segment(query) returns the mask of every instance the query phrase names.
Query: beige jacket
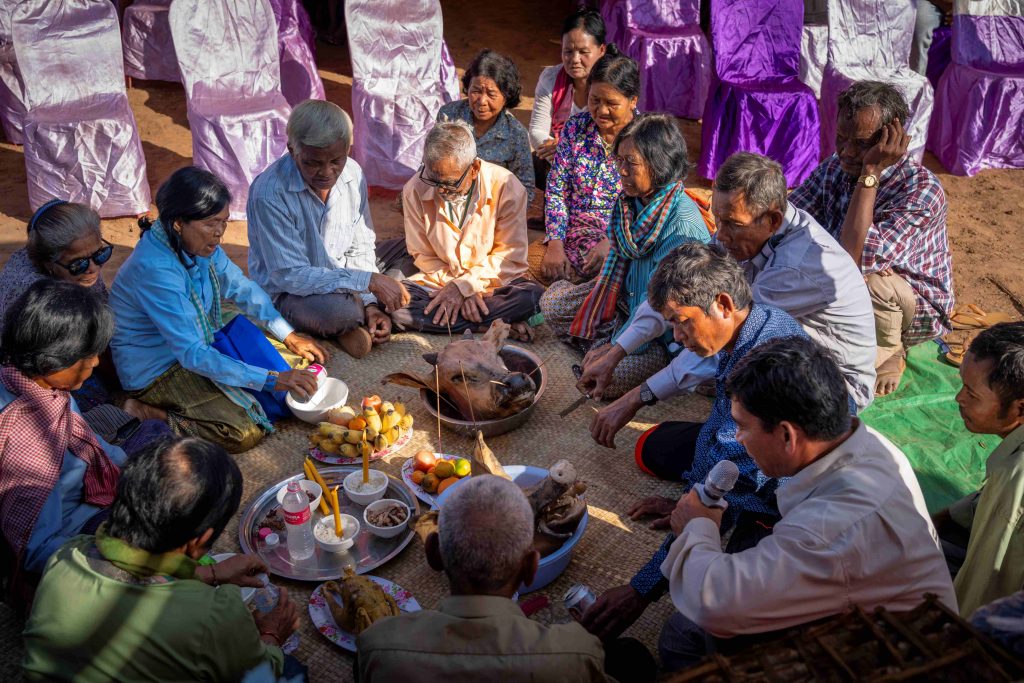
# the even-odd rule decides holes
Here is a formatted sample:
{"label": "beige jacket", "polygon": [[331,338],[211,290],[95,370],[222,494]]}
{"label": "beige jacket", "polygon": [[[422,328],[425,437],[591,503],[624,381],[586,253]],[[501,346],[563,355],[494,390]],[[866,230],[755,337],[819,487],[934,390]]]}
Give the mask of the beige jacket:
{"label": "beige jacket", "polygon": [[467,216],[461,232],[443,209],[444,202],[437,197],[434,189],[415,176],[403,188],[406,246],[420,272],[408,279],[425,287],[438,289],[453,281],[463,296],[486,292],[508,284],[526,273],[528,267],[527,256],[528,244],[526,222],[527,193],[521,182],[508,170],[482,160],[474,195],[469,198],[471,215]]}

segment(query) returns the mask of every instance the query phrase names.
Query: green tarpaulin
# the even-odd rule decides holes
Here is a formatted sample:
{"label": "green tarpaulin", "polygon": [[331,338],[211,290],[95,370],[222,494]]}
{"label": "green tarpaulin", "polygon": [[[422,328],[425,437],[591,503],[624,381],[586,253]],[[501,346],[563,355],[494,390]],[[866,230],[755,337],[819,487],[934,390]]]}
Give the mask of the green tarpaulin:
{"label": "green tarpaulin", "polygon": [[936,344],[930,342],[911,347],[906,372],[897,391],[891,395],[877,398],[861,415],[864,422],[883,434],[904,451],[916,472],[930,511],[934,512],[978,488],[984,476],[985,459],[1001,440],[997,436],[972,434],[965,429],[954,398],[961,386],[958,369],[941,360]]}

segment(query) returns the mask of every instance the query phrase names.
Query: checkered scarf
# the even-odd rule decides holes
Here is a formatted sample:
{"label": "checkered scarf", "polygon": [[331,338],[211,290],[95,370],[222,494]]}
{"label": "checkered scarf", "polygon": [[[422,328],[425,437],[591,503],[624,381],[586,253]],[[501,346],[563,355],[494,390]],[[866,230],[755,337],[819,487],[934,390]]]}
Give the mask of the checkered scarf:
{"label": "checkered scarf", "polygon": [[630,263],[645,256],[655,248],[667,218],[678,199],[685,196],[681,182],[675,182],[661,189],[639,213],[634,216],[631,200],[625,193],[621,193],[613,211],[608,231],[611,242],[609,251],[596,284],[577,313],[570,328],[570,335],[582,339],[593,339],[598,327],[614,318],[619,294],[626,277]]}
{"label": "checkered scarf", "polygon": [[65,453],[68,449],[87,464],[84,480],[83,502],[107,508],[114,499],[120,470],[107,456],[82,416],[72,410],[70,392],[44,389],[12,366],[5,366],[0,369],[0,382],[17,397],[0,414],[0,527],[20,565],[22,556],[36,521],[51,491],[57,486]]}

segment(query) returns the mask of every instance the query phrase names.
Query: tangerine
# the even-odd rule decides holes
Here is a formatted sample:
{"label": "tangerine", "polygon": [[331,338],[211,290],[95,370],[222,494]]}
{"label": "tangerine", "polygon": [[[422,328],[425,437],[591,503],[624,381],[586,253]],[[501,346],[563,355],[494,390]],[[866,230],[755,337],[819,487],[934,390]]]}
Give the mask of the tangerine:
{"label": "tangerine", "polygon": [[451,476],[441,481],[437,488],[437,494],[439,495],[445,491],[449,487],[456,482],[459,481],[459,477]]}
{"label": "tangerine", "polygon": [[348,426],[349,429],[358,430],[362,430],[366,428],[367,424],[366,420],[361,417],[356,417],[349,421]]}
{"label": "tangerine", "polygon": [[427,473],[417,470],[412,473],[411,478],[414,484],[419,485],[421,484]]}

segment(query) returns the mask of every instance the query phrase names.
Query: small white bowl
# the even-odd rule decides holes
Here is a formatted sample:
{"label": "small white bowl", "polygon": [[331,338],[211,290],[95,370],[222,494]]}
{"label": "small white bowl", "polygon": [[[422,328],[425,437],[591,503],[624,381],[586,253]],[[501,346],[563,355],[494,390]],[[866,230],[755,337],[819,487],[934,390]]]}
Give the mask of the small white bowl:
{"label": "small white bowl", "polygon": [[[381,499],[367,506],[364,511],[363,516],[363,521],[367,529],[377,536],[383,538],[390,538],[399,535],[407,528],[410,519],[411,511],[408,505],[399,500],[393,499]],[[388,527],[382,527],[372,524],[369,520],[369,514],[383,508],[392,505],[396,505],[404,509],[406,513],[404,521],[397,525]]]}
{"label": "small white bowl", "polygon": [[345,405],[349,394],[349,390],[345,382],[337,378],[327,377],[323,381],[323,385],[311,399],[306,401],[296,401],[289,392],[286,396],[286,403],[294,416],[308,423],[315,424],[326,420],[327,413],[332,409]]}
{"label": "small white bowl", "polygon": [[[322,517],[317,521],[314,527],[314,537],[317,545],[326,552],[333,553],[339,553],[351,548],[360,529],[360,522],[354,517],[347,514],[340,514],[343,528],[343,538],[339,541],[334,534],[335,522],[333,514]],[[317,533],[324,534],[323,529],[329,529],[328,537],[332,540],[325,540]]]}
{"label": "small white bowl", "polygon": [[[315,496],[314,500],[309,503],[310,513],[315,513],[321,501],[322,495],[322,489],[319,484],[309,480],[304,479],[300,481],[300,486],[305,492],[309,492]],[[278,490],[276,498],[279,505],[282,505],[284,497],[287,492],[287,483]]]}
{"label": "small white bowl", "polygon": [[376,480],[380,479],[380,485],[372,489],[368,489],[364,491],[359,491],[353,490],[353,487],[362,484],[362,470],[360,469],[351,473],[344,479],[343,486],[346,495],[354,504],[365,506],[378,500],[382,497],[387,488],[389,479],[386,474],[380,471],[372,469],[369,470],[370,484],[373,484]]}

